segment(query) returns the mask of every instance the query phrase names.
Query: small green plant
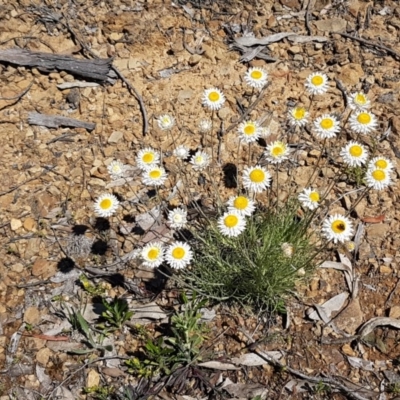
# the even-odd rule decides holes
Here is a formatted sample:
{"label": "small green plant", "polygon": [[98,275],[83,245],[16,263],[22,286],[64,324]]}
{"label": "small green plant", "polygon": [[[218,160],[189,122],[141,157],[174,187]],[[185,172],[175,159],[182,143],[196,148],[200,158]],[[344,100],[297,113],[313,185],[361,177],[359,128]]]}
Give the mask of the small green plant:
{"label": "small green plant", "polygon": [[143,377],[148,377],[160,373],[169,375],[181,366],[193,364],[200,359],[200,355],[201,347],[205,338],[206,328],[204,323],[198,322],[201,317],[200,309],[206,305],[206,300],[198,301],[195,294],[190,300],[184,292],[182,298],[183,303],[182,308],[182,312],[177,313],[171,317],[171,330],[172,336],[165,337],[161,336],[156,340],[148,339],[143,350],[143,359],[133,358],[125,362],[128,367],[128,371]]}
{"label": "small green plant", "polygon": [[387,392],[389,393],[396,394],[400,394],[400,382],[396,382],[389,384],[387,388]]}
{"label": "small green plant", "polygon": [[83,394],[88,394],[92,396],[90,398],[97,400],[108,400],[110,397],[115,391],[114,387],[110,386],[94,386],[90,387],[84,387],[82,390]]}
{"label": "small green plant", "polygon": [[259,211],[248,219],[247,231],[237,237],[224,237],[212,222],[201,234],[197,234],[198,244],[195,249],[194,269],[184,269],[178,279],[186,285],[204,296],[220,301],[235,302],[255,308],[272,311],[284,311],[284,300],[293,291],[296,282],[302,276],[311,272],[314,268],[313,261],[318,251],[312,241],[311,235],[308,228],[312,217],[307,214],[303,219],[297,216],[298,204],[295,200],[279,207]]}
{"label": "small green plant", "polygon": [[121,299],[115,298],[109,302],[103,298],[102,303],[106,310],[101,314],[101,318],[105,321],[105,325],[99,325],[100,328],[106,328],[110,330],[120,329],[126,321],[127,321],[134,315],[133,311],[129,311],[129,307],[127,302],[125,299]]}
{"label": "small green plant", "polygon": [[93,285],[89,280],[85,274],[81,274],[83,275],[80,275],[79,280],[82,286],[86,292],[93,296],[99,296],[104,294],[106,290],[104,286],[98,285]]}

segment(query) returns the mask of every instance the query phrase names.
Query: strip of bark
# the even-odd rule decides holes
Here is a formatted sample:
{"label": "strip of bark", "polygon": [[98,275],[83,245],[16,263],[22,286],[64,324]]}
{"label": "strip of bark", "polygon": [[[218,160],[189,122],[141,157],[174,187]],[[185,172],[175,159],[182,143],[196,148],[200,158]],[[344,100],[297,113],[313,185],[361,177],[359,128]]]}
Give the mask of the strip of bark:
{"label": "strip of bark", "polygon": [[99,59],[93,60],[83,59],[79,59],[66,55],[55,54],[40,52],[33,52],[25,49],[13,48],[0,51],[0,62],[5,62],[20,66],[34,67],[50,71],[58,70],[59,71],[66,71],[73,75],[76,75],[93,80],[102,81],[106,81],[110,77],[109,75],[111,68],[112,59]]}
{"label": "strip of bark", "polygon": [[89,131],[93,130],[96,126],[96,124],[82,121],[75,119],[67,117],[56,115],[50,115],[42,114],[34,112],[28,113],[28,123],[32,125],[36,125],[45,126],[51,128],[58,128],[61,126],[63,126],[87,129]]}

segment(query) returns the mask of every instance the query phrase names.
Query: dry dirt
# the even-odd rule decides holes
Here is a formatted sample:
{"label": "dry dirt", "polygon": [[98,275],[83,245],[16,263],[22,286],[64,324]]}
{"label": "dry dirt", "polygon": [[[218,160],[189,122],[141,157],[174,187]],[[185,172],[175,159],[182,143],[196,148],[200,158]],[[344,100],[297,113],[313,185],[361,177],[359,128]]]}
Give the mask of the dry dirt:
{"label": "dry dirt", "polygon": [[[139,379],[126,373],[121,359],[101,360],[79,369],[92,355],[72,356],[67,351],[82,346],[82,338],[72,335],[64,342],[63,319],[58,312],[61,300],[75,308],[84,307],[85,293],[77,280],[83,268],[92,265],[105,271],[116,257],[131,252],[141,235],[129,235],[97,226],[92,209],[93,200],[105,190],[113,190],[126,200],[146,195],[133,171],[130,186],[111,186],[106,167],[115,158],[134,167],[135,152],[147,144],[165,152],[164,167],[172,174],[176,167],[170,155],[175,141],[196,150],[202,142],[196,124],[208,113],[200,106],[203,89],[217,85],[227,95],[227,104],[216,116],[228,126],[235,121],[240,105],[248,106],[252,93],[242,80],[248,66],[263,66],[269,73],[271,83],[251,117],[258,118],[267,113],[274,135],[284,135],[287,106],[298,100],[308,105],[303,80],[316,69],[327,73],[332,82],[328,95],[315,100],[314,109],[343,113],[343,96],[333,79],[339,80],[348,91],[366,90],[380,122],[380,135],[391,128],[390,135],[374,143],[380,153],[395,161],[395,182],[387,191],[369,194],[352,215],[360,222],[367,217],[385,216],[382,222],[366,224],[358,255],[353,261],[359,287],[334,322],[339,330],[355,336],[362,323],[376,317],[400,318],[399,232],[398,185],[400,137],[399,95],[400,91],[400,7],[396,1],[366,1],[310,0],[311,4],[298,0],[162,2],[158,1],[42,1],[11,0],[0,4],[0,51],[15,47],[82,58],[109,58],[142,97],[150,127],[143,135],[144,120],[137,100],[121,79],[91,87],[60,89],[57,85],[81,79],[63,71],[47,71],[0,62],[1,184],[0,207],[0,400],[56,398],[61,399],[95,398],[81,392],[82,387],[136,385]],[[349,290],[342,271],[321,268],[307,285],[299,287],[299,296],[288,304],[289,322],[279,317],[265,321],[216,305],[216,315],[209,324],[211,359],[225,361],[252,352],[245,331],[266,351],[283,350],[283,363],[305,375],[298,375],[269,366],[240,366],[239,370],[202,369],[209,385],[196,386],[198,380],[189,376],[178,394],[176,387],[164,388],[155,398],[171,399],[206,398],[254,398],[260,389],[264,399],[330,398],[390,399],[400,390],[400,336],[396,326],[379,326],[363,341],[343,336],[328,324],[308,318],[305,310]],[[153,301],[164,319],[177,303],[175,290],[160,290],[153,272],[128,262],[118,272],[120,280],[108,283],[108,296],[124,296],[133,307]],[[276,62],[257,59],[241,64],[239,51],[230,50],[228,41],[248,27],[258,38],[280,32],[324,36],[327,41],[296,43],[285,38],[268,46],[267,52]],[[70,117],[97,124],[93,132],[82,128],[49,128],[28,124],[29,111]],[[87,237],[96,241],[91,254],[73,266],[63,254],[74,228],[85,227]],[[108,339],[120,357],[138,349],[138,338],[126,328]],[[234,129],[225,136],[221,164],[230,162],[238,149]],[[178,125],[170,135],[158,129],[155,118],[167,112],[175,116]],[[319,377],[327,377],[340,381],[345,389],[328,393]],[[305,147],[302,167],[313,167],[317,155]],[[195,184],[193,198],[201,194],[206,201],[211,190],[207,185]],[[237,384],[234,391],[209,389],[228,379]],[[214,177],[225,196],[232,192],[222,186],[223,176]],[[318,181],[322,186],[332,174],[328,168]],[[344,37],[341,33],[370,40],[370,44]],[[336,189],[335,197],[347,191],[344,182]],[[301,171],[294,181],[301,187],[305,175]],[[152,333],[158,323],[155,318],[146,328]],[[337,206],[347,210],[350,206],[345,199]],[[108,280],[97,274],[95,284]],[[88,311],[85,315],[90,322],[96,317]],[[137,399],[149,398],[145,390]],[[306,12],[309,8],[309,24],[307,31]],[[128,230],[130,221],[127,217],[124,222]],[[336,259],[333,250],[327,258]],[[131,207],[142,213],[138,204]],[[164,194],[172,190],[171,182]]]}

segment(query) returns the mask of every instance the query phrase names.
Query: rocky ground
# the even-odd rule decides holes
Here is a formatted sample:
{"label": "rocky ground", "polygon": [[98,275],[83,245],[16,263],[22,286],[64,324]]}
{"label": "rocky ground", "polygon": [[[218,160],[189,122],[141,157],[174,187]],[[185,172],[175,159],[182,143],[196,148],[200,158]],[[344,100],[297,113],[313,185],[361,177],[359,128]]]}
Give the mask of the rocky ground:
{"label": "rocky ground", "polygon": [[[5,61],[0,62],[1,183],[0,194],[0,277],[0,399],[64,399],[117,398],[110,394],[86,394],[82,388],[113,387],[116,392],[129,385],[138,392],[127,398],[197,399],[206,398],[331,399],[391,399],[400,393],[399,348],[400,309],[399,236],[398,182],[400,138],[399,94],[400,90],[400,7],[396,1],[283,0],[162,2],[158,1],[82,1],[62,2],[13,0],[0,5],[0,56],[5,49],[17,48],[87,59],[110,58],[119,73],[105,82],[84,79],[64,70],[51,70]],[[357,256],[350,255],[346,273],[335,264],[324,264],[306,284],[299,285],[297,295],[289,301],[287,319],[281,316],[261,319],[237,309],[215,304],[206,317],[209,330],[204,360],[217,362],[200,368],[202,378],[186,375],[183,384],[147,382],[138,388],[139,378],[126,370],[123,358],[138,350],[143,343],[136,324],[143,325],[154,337],[178,305],[176,289],[150,270],[129,261],[115,268],[113,262],[150,238],[131,231],[136,223],[128,218],[117,222],[117,230],[97,226],[92,201],[104,191],[114,191],[129,200],[136,217],[144,212],[136,197],[152,207],[155,198],[148,198],[136,175],[134,156],[143,146],[153,146],[165,154],[164,165],[171,175],[178,169],[170,155],[176,141],[195,149],[204,144],[197,125],[208,112],[200,106],[204,88],[218,86],[227,96],[226,106],[215,114],[226,134],[221,147],[220,166],[235,160],[240,164],[235,129],[227,130],[235,123],[240,107],[247,107],[256,96],[242,79],[249,66],[259,66],[268,70],[270,83],[250,117],[267,119],[273,138],[285,135],[287,107],[299,101],[307,106],[310,102],[304,91],[304,80],[312,71],[324,71],[332,82],[327,95],[315,98],[314,109],[343,113],[343,91],[365,90],[373,103],[373,111],[379,119],[379,134],[368,143],[395,163],[394,183],[387,191],[371,193],[357,206],[353,216],[363,229]],[[88,348],[81,333],[71,329],[65,309],[79,310],[91,325],[99,315],[80,274],[85,271],[94,287],[103,289],[109,298],[124,297],[135,314],[129,324],[108,336],[101,346],[111,345],[113,350],[96,349],[86,354],[71,354],[71,350]],[[94,129],[67,127],[51,128],[32,124],[27,115],[32,112],[60,115],[95,124]],[[241,51],[231,45],[246,32],[253,32],[256,39],[288,31],[291,35]],[[307,146],[303,147],[301,169],[292,176],[297,187],[305,186],[308,168],[314,167],[319,153]],[[131,166],[129,186],[110,181],[106,167],[115,158]],[[68,254],[75,230],[82,227],[92,251],[71,261]],[[186,178],[193,180],[191,196],[209,201],[214,187],[189,171]],[[159,129],[155,118],[167,112],[175,116],[177,124],[169,134]],[[218,173],[214,178],[224,197],[232,193]],[[317,181],[322,187],[335,173],[327,167]],[[279,364],[254,356],[264,351],[270,357],[280,351]],[[349,210],[355,195],[337,203],[337,209]],[[348,262],[331,250],[324,256],[326,260]],[[178,180],[167,184],[161,195],[169,195],[179,184]],[[336,198],[348,189],[346,182],[340,182],[335,190]],[[175,196],[169,196],[169,205],[179,204]],[[293,144],[305,144],[294,134]],[[336,301],[316,309],[332,297]]]}

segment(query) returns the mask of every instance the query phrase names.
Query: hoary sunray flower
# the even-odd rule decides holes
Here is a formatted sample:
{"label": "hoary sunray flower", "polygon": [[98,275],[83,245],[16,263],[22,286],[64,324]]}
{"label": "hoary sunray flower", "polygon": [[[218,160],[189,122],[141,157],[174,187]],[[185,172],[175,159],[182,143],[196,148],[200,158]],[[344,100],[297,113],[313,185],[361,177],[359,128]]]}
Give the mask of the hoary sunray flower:
{"label": "hoary sunray flower", "polygon": [[204,92],[202,100],[203,105],[212,110],[218,110],[221,108],[225,101],[225,97],[223,93],[219,89],[215,88],[210,88],[212,89],[206,89]]}
{"label": "hoary sunray flower", "polygon": [[328,79],[327,75],[321,72],[315,72],[317,73],[313,73],[307,77],[305,84],[305,86],[308,92],[313,95],[325,93],[328,89]]}
{"label": "hoary sunray flower", "polygon": [[241,234],[245,230],[246,226],[246,221],[244,216],[235,211],[228,211],[218,219],[218,227],[221,233],[226,236],[235,237]]}
{"label": "hoary sunray flower", "polygon": [[271,135],[271,131],[269,127],[262,126],[264,127],[260,127],[260,137],[266,138],[270,136]]}
{"label": "hoary sunray flower", "polygon": [[372,159],[368,162],[368,169],[380,169],[385,170],[390,172],[392,171],[394,167],[392,162],[388,159],[387,158],[382,156],[379,156]]}
{"label": "hoary sunray flower", "polygon": [[360,166],[365,163],[368,157],[368,152],[366,148],[361,144],[354,141],[350,141],[346,146],[342,148],[340,154],[342,157],[344,162],[351,167]]}
{"label": "hoary sunray flower", "polygon": [[168,211],[168,222],[170,227],[174,229],[180,229],[184,228],[187,222],[187,211],[182,208],[179,207],[172,210]]}
{"label": "hoary sunray flower", "polygon": [[241,140],[245,143],[250,143],[254,142],[260,138],[261,134],[260,127],[258,123],[257,122],[249,121],[245,121],[240,124],[238,128],[239,135]]}
{"label": "hoary sunray flower", "polygon": [[301,127],[305,125],[308,121],[307,120],[309,114],[307,110],[303,107],[297,106],[292,108],[288,110],[289,123],[294,126],[298,126]]}
{"label": "hoary sunray flower", "polygon": [[174,149],[173,154],[174,156],[183,160],[187,159],[189,155],[189,149],[188,147],[183,145],[179,145]]}
{"label": "hoary sunray flower", "polygon": [[337,214],[336,214],[329,217],[323,222],[322,231],[323,234],[328,241],[332,240],[335,244],[339,242],[343,243],[350,240],[353,234],[353,229],[352,222],[347,217]]}
{"label": "hoary sunray flower", "polygon": [[162,186],[167,178],[167,174],[164,168],[162,167],[157,166],[153,166],[143,171],[142,178],[143,183],[148,186]]}
{"label": "hoary sunray flower", "polygon": [[268,78],[268,74],[267,73],[264,69],[257,67],[251,67],[246,73],[244,77],[245,82],[250,86],[257,89],[261,89],[267,82]]}
{"label": "hoary sunray flower", "polygon": [[270,186],[271,176],[269,172],[264,168],[258,165],[254,167],[248,167],[244,169],[243,176],[243,186],[251,192],[258,193],[263,191]]}
{"label": "hoary sunray flower", "polygon": [[149,267],[154,268],[159,266],[163,263],[164,259],[164,248],[162,242],[152,242],[143,247],[140,254],[143,261],[143,265]]}
{"label": "hoary sunray flower", "polygon": [[181,269],[186,267],[191,261],[193,257],[192,251],[189,245],[183,242],[178,241],[168,246],[166,250],[165,255],[166,260],[171,267],[175,269]]}
{"label": "hoary sunray flower", "polygon": [[192,165],[194,170],[201,170],[207,167],[210,163],[210,155],[203,151],[199,150],[192,156],[190,162]]}
{"label": "hoary sunray flower", "polygon": [[158,126],[163,130],[169,130],[173,127],[175,123],[175,118],[168,114],[165,114],[160,116],[157,119]]}
{"label": "hoary sunray flower", "polygon": [[329,139],[335,137],[340,130],[340,126],[339,122],[337,118],[333,116],[328,114],[324,114],[316,119],[314,122],[315,132],[318,138],[323,139]]}
{"label": "hoary sunray flower", "polygon": [[238,195],[240,196],[232,197],[230,198],[227,203],[228,207],[228,211],[235,211],[244,216],[248,216],[252,215],[255,210],[255,202],[247,197],[248,196]]}
{"label": "hoary sunray flower", "polygon": [[378,124],[377,120],[375,115],[366,110],[362,111],[354,112],[350,115],[349,121],[350,127],[355,133],[367,134],[375,130]]}
{"label": "hoary sunray flower", "polygon": [[115,195],[109,194],[105,193],[107,194],[103,194],[97,198],[94,205],[94,209],[97,215],[101,217],[109,217],[113,215],[116,211],[118,209],[119,203],[118,199]]}
{"label": "hoary sunray flower", "polygon": [[319,205],[320,200],[320,196],[318,192],[314,189],[310,188],[306,188],[299,194],[298,198],[300,202],[301,202],[303,207],[310,209],[308,210],[313,210],[317,208]]}
{"label": "hoary sunray flower", "polygon": [[350,94],[348,97],[348,101],[349,107],[353,110],[359,110],[359,111],[368,109],[370,105],[370,101],[367,97],[363,92],[357,92]]}
{"label": "hoary sunray flower", "polygon": [[160,158],[160,155],[153,149],[149,147],[139,151],[136,157],[136,162],[139,168],[143,170],[155,165],[159,162]]}
{"label": "hoary sunray flower", "polygon": [[268,145],[264,153],[266,160],[274,164],[280,163],[287,159],[290,152],[288,145],[280,141],[274,141]]}
{"label": "hoary sunray flower", "polygon": [[205,118],[201,119],[198,126],[199,126],[199,129],[200,133],[206,133],[210,131],[211,131],[212,127],[212,123],[211,119],[210,119]]}
{"label": "hoary sunray flower", "polygon": [[365,179],[368,187],[370,187],[376,190],[382,190],[388,187],[392,182],[390,174],[390,171],[377,168],[373,169],[369,169],[367,170]]}
{"label": "hoary sunray flower", "polygon": [[118,179],[124,177],[127,167],[121,161],[117,160],[113,160],[108,166],[107,169],[112,179]]}

